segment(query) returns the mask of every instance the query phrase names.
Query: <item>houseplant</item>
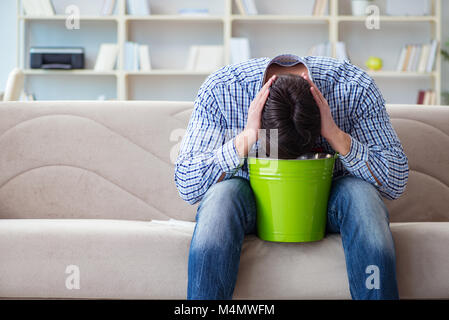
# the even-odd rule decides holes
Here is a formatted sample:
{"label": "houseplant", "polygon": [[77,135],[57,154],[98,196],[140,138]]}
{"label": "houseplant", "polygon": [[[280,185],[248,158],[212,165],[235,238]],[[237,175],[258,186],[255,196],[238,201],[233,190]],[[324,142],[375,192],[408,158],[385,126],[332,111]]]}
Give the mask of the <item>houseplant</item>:
{"label": "houseplant", "polygon": [[[448,51],[443,48],[442,47],[441,52],[442,56],[445,61],[449,62],[449,51]],[[449,92],[447,91],[446,91],[442,93],[442,99],[443,97],[444,104],[449,104]],[[445,44],[446,47],[449,47],[449,42],[448,40]]]}

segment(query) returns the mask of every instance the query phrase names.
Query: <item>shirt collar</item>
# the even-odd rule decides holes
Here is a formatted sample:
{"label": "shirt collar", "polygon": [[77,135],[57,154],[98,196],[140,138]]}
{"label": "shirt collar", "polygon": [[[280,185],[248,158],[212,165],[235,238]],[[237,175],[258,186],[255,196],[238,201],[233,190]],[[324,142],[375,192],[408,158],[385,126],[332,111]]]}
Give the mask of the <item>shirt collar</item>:
{"label": "shirt collar", "polygon": [[259,86],[259,90],[263,85],[266,81],[265,76],[266,78],[267,69],[273,64],[278,64],[278,65],[287,67],[296,65],[300,63],[302,63],[306,68],[307,69],[309,78],[313,81],[313,79],[312,74],[308,65],[306,61],[305,57],[301,57],[291,54],[283,54],[277,56],[273,58],[269,61],[268,62]]}

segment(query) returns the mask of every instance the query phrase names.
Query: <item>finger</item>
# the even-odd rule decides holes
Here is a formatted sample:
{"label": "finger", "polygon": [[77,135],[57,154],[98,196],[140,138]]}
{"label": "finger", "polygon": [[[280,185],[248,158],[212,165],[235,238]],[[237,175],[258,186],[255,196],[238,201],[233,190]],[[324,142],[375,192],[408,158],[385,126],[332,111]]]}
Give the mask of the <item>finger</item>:
{"label": "finger", "polygon": [[258,109],[262,110],[264,107],[269,95],[270,89],[269,91],[269,87],[262,95],[260,98],[260,99],[258,103]]}
{"label": "finger", "polygon": [[318,104],[319,108],[321,104],[321,100],[319,96],[318,96],[316,91],[314,87],[311,87],[311,93],[315,101]]}
{"label": "finger", "polygon": [[308,82],[311,87],[314,87],[315,85],[311,80],[306,73],[303,72],[301,76]]}
{"label": "finger", "polygon": [[314,91],[315,95],[314,96],[317,103],[326,103],[325,99],[321,92],[318,88],[311,80],[307,75],[303,73],[303,78],[309,83],[311,87],[311,91]]}
{"label": "finger", "polygon": [[262,88],[261,91],[264,90],[268,89],[272,84],[275,79],[276,79],[276,75],[273,75],[265,84]]}
{"label": "finger", "polygon": [[317,89],[316,85],[312,82],[308,75],[304,73],[302,73],[302,77],[308,82],[310,86],[315,88]]}
{"label": "finger", "polygon": [[256,101],[260,100],[263,95],[265,94],[268,89],[272,84],[276,78],[276,75],[273,75],[265,84],[260,90],[257,94],[254,100],[256,100]]}

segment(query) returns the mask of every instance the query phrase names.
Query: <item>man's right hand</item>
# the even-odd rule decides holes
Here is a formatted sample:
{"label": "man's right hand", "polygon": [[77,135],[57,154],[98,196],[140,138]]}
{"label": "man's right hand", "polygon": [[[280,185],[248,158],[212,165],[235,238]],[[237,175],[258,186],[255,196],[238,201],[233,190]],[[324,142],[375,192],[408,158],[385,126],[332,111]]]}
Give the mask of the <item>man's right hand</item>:
{"label": "man's right hand", "polygon": [[238,153],[241,158],[247,157],[249,151],[252,147],[258,140],[258,132],[261,127],[261,122],[262,112],[267,99],[269,94],[270,87],[276,78],[276,75],[273,75],[265,84],[258,93],[252,102],[248,110],[248,116],[247,123],[244,130],[240,134],[236,136],[234,142]]}

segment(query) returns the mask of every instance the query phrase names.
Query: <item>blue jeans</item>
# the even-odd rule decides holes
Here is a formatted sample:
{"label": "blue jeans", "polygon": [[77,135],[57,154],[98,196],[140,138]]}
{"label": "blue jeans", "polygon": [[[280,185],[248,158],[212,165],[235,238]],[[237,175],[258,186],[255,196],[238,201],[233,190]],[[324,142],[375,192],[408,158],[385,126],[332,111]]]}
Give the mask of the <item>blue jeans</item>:
{"label": "blue jeans", "polygon": [[[340,233],[345,255],[350,292],[353,299],[398,299],[394,242],[389,227],[388,212],[378,191],[371,184],[353,176],[345,176],[334,179],[328,203],[327,233]],[[256,233],[256,207],[253,193],[248,180],[237,177],[214,184],[206,193],[198,208],[196,219],[197,223],[192,238],[189,254],[187,299],[232,299],[238,272],[241,250],[245,235]]]}

